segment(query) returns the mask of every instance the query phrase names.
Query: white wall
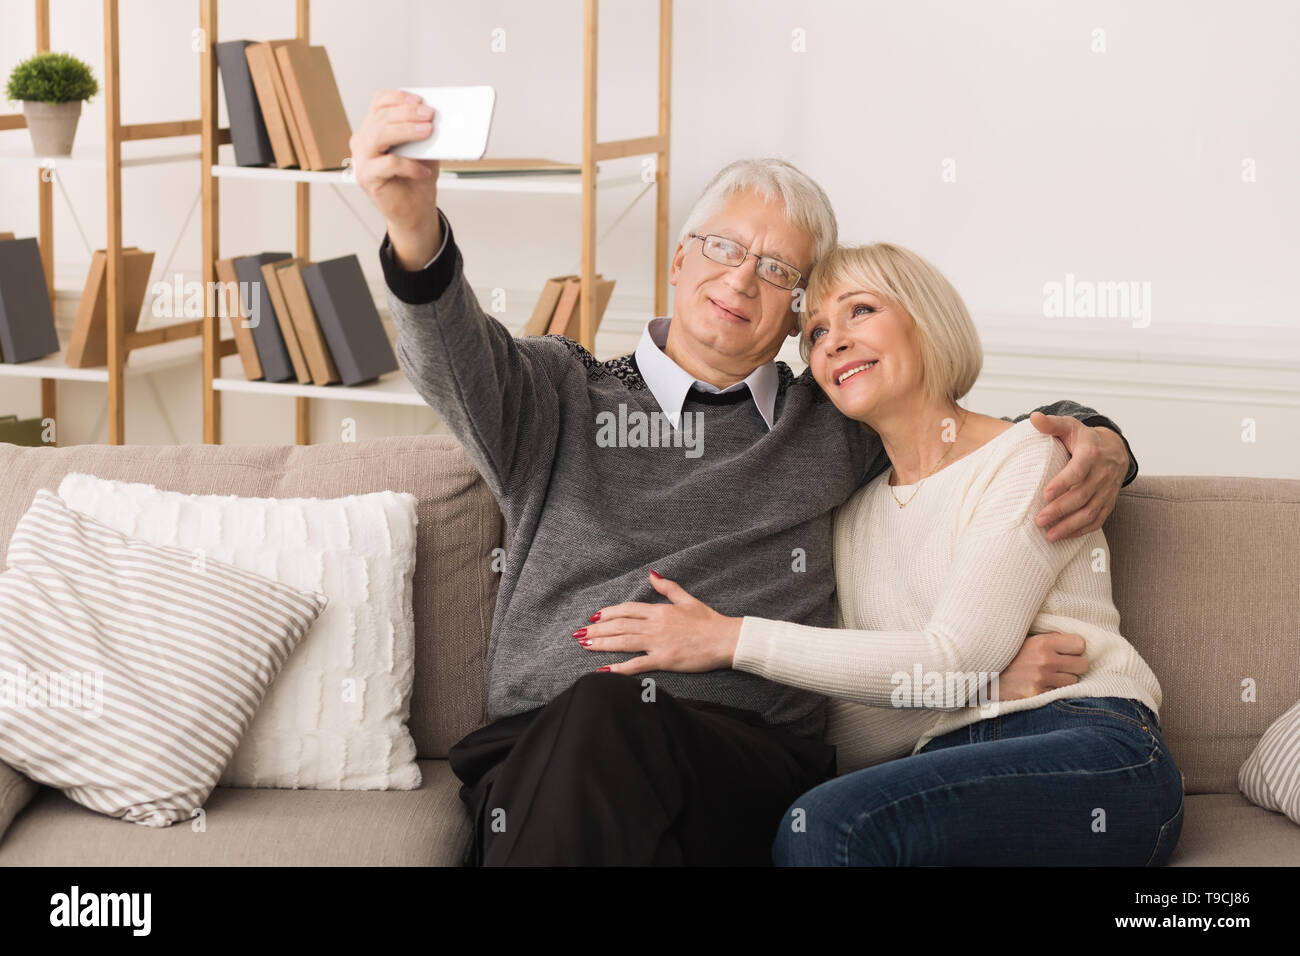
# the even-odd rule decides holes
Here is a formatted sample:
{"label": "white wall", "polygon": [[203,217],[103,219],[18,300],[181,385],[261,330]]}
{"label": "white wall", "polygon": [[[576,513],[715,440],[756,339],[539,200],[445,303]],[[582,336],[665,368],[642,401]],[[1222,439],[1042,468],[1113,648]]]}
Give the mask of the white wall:
{"label": "white wall", "polygon": [[[720,166],[741,155],[782,155],[815,176],[835,202],[844,241],[900,241],[933,259],[965,294],[985,338],[987,371],[968,402],[982,411],[1008,415],[1065,396],[1099,407],[1125,427],[1146,473],[1300,475],[1300,296],[1295,286],[1300,210],[1300,127],[1293,121],[1300,66],[1289,47],[1300,32],[1300,6],[1281,1],[1024,2],[679,0],[675,12],[671,231],[675,234],[700,189]],[[317,2],[313,3],[312,41],[326,45],[351,119],[358,125],[374,90],[388,86],[490,82],[500,91],[491,154],[580,158],[582,0]],[[579,234],[577,198],[447,194],[443,201],[477,288],[508,290],[508,324],[524,320],[542,279],[574,268]],[[199,63],[189,46],[198,3],[123,2],[123,122],[196,117]],[[599,137],[643,136],[655,129],[655,0],[603,0]],[[647,192],[600,246],[599,269],[620,283],[597,349],[606,356],[629,350],[651,305],[653,194]],[[197,163],[124,172],[125,239],[156,252],[160,270],[199,188]],[[292,190],[275,184],[227,181],[221,184],[223,255],[292,247]],[[130,387],[129,441],[201,440],[197,367],[168,374]],[[384,227],[359,191],[313,188],[313,257],[355,253],[378,284],[374,237]],[[1044,317],[1044,283],[1077,280],[1149,283],[1150,321]],[[432,412],[316,402],[313,423],[319,440],[333,440],[341,416],[356,417],[362,437],[434,428]],[[293,402],[225,397],[226,441],[292,441]],[[219,39],[274,38],[294,32],[292,3],[222,0]],[[98,2],[52,3],[54,47],[86,58],[103,78]],[[0,168],[0,229],[36,232],[34,173],[7,165]],[[57,280],[73,309],[89,257],[60,198],[56,198]],[[63,440],[105,440],[93,430],[102,389],[60,385]],[[102,172],[77,170],[64,180],[93,246],[103,245]],[[22,0],[0,4],[0,72],[31,52],[32,9]],[[0,409],[36,413],[35,383],[0,380]],[[198,214],[183,233],[170,271],[198,276]],[[602,193],[599,230],[603,234],[640,191],[635,187]],[[102,142],[103,96],[85,109],[78,142]],[[25,145],[24,131],[0,133],[0,149]],[[1255,421],[1257,441],[1241,441],[1245,419]],[[504,29],[505,53],[490,49],[496,28]]]}

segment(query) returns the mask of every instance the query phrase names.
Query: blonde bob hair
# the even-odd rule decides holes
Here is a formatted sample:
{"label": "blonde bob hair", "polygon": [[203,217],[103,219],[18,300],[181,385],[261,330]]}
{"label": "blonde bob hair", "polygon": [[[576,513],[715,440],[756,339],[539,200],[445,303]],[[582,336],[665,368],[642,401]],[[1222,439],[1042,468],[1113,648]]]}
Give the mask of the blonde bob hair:
{"label": "blonde bob hair", "polygon": [[866,245],[842,244],[819,261],[809,278],[803,309],[799,309],[800,353],[806,363],[812,349],[807,333],[808,319],[814,309],[821,313],[832,304],[825,300],[841,286],[875,293],[903,311],[914,322],[922,370],[922,387],[928,402],[956,401],[969,392],[981,372],[983,353],[977,330],[960,295],[945,276],[925,259],[908,249],[887,242]]}

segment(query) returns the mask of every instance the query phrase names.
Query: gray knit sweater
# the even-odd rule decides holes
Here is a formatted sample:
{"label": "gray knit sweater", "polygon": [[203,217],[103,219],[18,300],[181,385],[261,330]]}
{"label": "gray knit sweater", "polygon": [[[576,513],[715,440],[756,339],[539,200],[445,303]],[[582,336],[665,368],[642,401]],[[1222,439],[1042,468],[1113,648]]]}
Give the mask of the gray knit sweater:
{"label": "gray knit sweater", "polygon": [[[380,249],[400,366],[419,394],[436,410],[462,445],[498,501],[506,523],[507,545],[488,653],[488,717],[493,720],[544,706],[584,673],[631,655],[586,651],[570,636],[596,609],[624,601],[663,602],[646,580],[651,567],[727,616],[751,615],[827,627],[835,625],[835,580],[832,565],[832,510],[890,464],[876,436],[840,413],[807,371],[797,377],[780,361],[774,425],[770,432],[746,388],[723,394],[691,390],[681,411],[702,442],[651,440],[658,405],[630,355],[602,362],[566,336],[515,337],[479,305],[464,275],[462,257],[444,216],[447,243],[424,270],[405,271],[394,262],[387,235]],[[808,737],[824,733],[825,698],[733,669],[699,674],[651,672],[658,690],[755,711],[769,723]],[[1040,409],[1116,427],[1092,410],[1068,401]]]}

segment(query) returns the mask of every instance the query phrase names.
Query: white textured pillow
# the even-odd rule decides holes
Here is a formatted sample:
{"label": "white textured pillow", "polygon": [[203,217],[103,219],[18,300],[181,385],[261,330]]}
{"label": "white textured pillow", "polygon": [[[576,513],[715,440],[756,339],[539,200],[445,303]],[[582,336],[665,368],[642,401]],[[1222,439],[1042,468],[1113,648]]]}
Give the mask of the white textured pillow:
{"label": "white textured pillow", "polygon": [[414,494],[388,491],[330,499],[201,496],[161,490],[149,484],[114,481],[70,472],[57,489],[68,505],[126,533],[155,543],[181,547],[209,559],[221,560],[296,587],[320,590],[330,598],[327,607],[271,687],[246,736],[220,782],[227,786],[320,789],[416,789],[421,781],[414,743],[406,726],[414,677],[414,619],[412,597],[417,521]]}
{"label": "white textured pillow", "polygon": [[0,575],[0,759],[33,780],[63,790],[69,798],[102,813],[154,828],[190,818],[203,805],[247,729],[269,684],[327,602],[323,594],[300,590],[214,560],[197,565],[191,552],[129,538],[74,510],[47,489],[40,489],[16,526],[7,551],[8,569]]}
{"label": "white textured pillow", "polygon": [[1294,822],[1300,825],[1300,702],[1281,715],[1266,731],[1257,746],[1240,769],[1238,783],[1242,794],[1254,804],[1273,811],[1283,813]]}

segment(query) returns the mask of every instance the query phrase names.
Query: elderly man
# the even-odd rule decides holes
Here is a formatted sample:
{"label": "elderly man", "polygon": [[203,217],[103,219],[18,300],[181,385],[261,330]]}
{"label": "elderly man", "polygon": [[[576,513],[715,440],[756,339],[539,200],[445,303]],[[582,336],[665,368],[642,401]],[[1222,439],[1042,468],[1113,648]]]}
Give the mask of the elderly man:
{"label": "elderly man", "polygon": [[[734,163],[716,176],[688,217],[672,263],[673,315],[651,319],[634,354],[602,362],[565,336],[517,338],[478,306],[449,223],[437,206],[438,163],[413,161],[386,152],[394,144],[428,135],[432,112],[409,93],[379,93],[350,144],[358,181],[388,222],[380,253],[403,371],[462,444],[501,506],[509,536],[488,653],[488,724],[460,741],[449,756],[475,827],[473,859],[482,864],[609,863],[766,863],[777,824],[791,799],[835,773],[835,749],[824,742],[826,699],[735,670],[633,676],[592,672],[627,655],[596,655],[580,646],[592,610],[623,601],[656,601],[651,574],[679,580],[723,614],[758,615],[821,626],[833,626],[832,510],[890,464],[875,436],[839,413],[812,379],[774,361],[784,338],[798,334],[795,312],[813,264],[838,242],[835,217],[822,189],[788,163],[772,160]],[[1061,401],[1038,426],[1060,437],[1072,454],[1039,521],[1053,538],[1099,528],[1136,466],[1118,429],[1092,410]],[[1084,671],[1081,637],[1059,634],[1023,662],[1035,675],[1029,695]],[[705,236],[725,236],[746,251],[728,260]],[[649,440],[648,421],[661,439],[690,433],[691,441]]]}

